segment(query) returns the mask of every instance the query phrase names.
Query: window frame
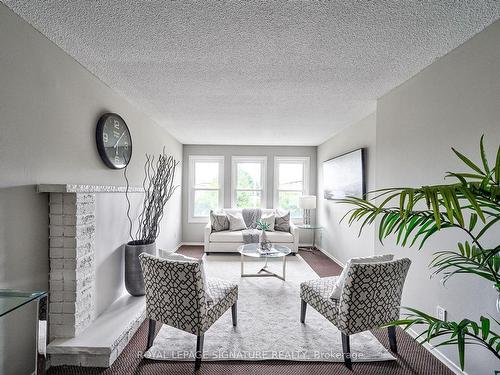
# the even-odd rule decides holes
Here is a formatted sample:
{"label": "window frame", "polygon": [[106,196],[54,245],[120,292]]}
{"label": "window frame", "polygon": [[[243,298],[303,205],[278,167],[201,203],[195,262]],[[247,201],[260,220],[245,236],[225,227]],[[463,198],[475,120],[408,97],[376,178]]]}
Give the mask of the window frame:
{"label": "window frame", "polygon": [[[306,156],[275,156],[274,161],[274,183],[273,200],[274,208],[279,208],[279,192],[300,192],[300,190],[287,190],[279,189],[279,168],[281,163],[296,164],[300,163],[303,164],[303,184],[302,195],[309,195],[310,187],[310,157]],[[298,222],[303,220],[303,210],[301,210],[301,215],[298,217],[291,217],[291,221]]]}
{"label": "window frame", "polygon": [[[261,191],[261,208],[267,208],[267,156],[231,156],[231,206],[233,209],[237,209],[236,202],[237,191]],[[240,163],[261,163],[261,189],[237,189],[237,164]]]}
{"label": "window frame", "polygon": [[[195,192],[198,190],[206,190],[219,191],[219,196],[218,209],[222,209],[224,206],[224,161],[225,159],[223,155],[189,155],[188,176],[188,223],[206,223],[209,218],[209,215],[205,216],[194,216],[194,202]],[[195,181],[195,162],[219,162],[219,189],[211,188],[197,189],[194,185]]]}

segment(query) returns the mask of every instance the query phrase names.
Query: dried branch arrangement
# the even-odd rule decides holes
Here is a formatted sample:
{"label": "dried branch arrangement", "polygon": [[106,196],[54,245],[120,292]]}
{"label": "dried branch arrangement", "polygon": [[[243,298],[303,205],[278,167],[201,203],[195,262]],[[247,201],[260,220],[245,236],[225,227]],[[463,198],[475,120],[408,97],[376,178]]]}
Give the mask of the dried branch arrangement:
{"label": "dried branch arrangement", "polygon": [[163,217],[165,205],[179,186],[174,184],[176,169],[179,163],[171,156],[166,155],[164,148],[163,151],[156,159],[154,155],[146,155],[146,161],[144,167],[145,176],[143,181],[144,195],[144,199],[141,212],[138,217],[138,226],[134,236],[133,231],[133,222],[130,216],[129,182],[125,170],[124,174],[126,182],[127,215],[129,225],[130,245],[143,245],[155,242],[159,235],[160,229],[160,223]]}

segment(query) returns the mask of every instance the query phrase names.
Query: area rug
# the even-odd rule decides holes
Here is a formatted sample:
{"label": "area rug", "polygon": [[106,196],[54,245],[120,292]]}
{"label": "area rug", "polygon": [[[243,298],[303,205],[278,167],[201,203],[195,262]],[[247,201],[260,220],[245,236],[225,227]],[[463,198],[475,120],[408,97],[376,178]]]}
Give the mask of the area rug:
{"label": "area rug", "polygon": [[[303,281],[319,277],[300,256],[287,256],[286,282],[273,277],[255,278],[240,278],[240,255],[213,254],[205,258],[208,276],[231,280],[239,284],[238,314],[238,326],[233,328],[230,309],[205,333],[203,360],[208,361],[231,360],[247,360],[251,361],[270,360],[310,361],[321,362],[343,362],[342,352],[341,335],[338,329],[308,305],[305,325],[300,323],[300,308],[299,285]],[[193,360],[195,356],[196,336],[164,325],[158,333],[150,350],[143,354],[145,358],[160,360]],[[350,336],[352,360],[358,362],[387,361],[395,359],[369,331]],[[263,266],[263,260],[246,258],[245,265],[245,273],[257,272]],[[268,268],[277,273],[281,273],[281,259],[271,259]]]}

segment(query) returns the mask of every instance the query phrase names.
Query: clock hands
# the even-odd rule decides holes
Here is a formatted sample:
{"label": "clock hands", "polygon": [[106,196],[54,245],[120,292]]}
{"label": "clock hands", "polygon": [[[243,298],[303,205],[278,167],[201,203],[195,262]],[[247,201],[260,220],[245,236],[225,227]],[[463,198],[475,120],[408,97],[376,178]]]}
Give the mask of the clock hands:
{"label": "clock hands", "polygon": [[124,136],[125,132],[125,130],[120,136],[113,147],[113,148],[117,149],[118,144],[122,137]]}

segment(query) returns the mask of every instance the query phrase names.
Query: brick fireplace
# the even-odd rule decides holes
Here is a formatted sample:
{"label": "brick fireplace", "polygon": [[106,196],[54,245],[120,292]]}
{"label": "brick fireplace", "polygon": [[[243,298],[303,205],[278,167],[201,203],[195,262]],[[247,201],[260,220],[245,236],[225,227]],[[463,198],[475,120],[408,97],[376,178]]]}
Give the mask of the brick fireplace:
{"label": "brick fireplace", "polygon": [[[47,349],[52,365],[73,365],[109,367],[121,352],[144,319],[145,313],[144,297],[123,296],[110,305],[102,314],[98,315],[96,308],[96,194],[107,193],[124,193],[125,187],[80,185],[38,185],[37,189],[39,193],[49,193],[49,260],[50,264],[49,285],[49,321],[48,326],[49,344]],[[144,190],[138,188],[130,188],[130,193],[139,193]]]}

